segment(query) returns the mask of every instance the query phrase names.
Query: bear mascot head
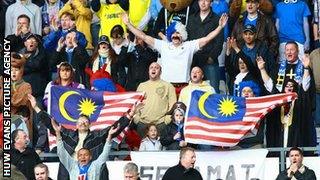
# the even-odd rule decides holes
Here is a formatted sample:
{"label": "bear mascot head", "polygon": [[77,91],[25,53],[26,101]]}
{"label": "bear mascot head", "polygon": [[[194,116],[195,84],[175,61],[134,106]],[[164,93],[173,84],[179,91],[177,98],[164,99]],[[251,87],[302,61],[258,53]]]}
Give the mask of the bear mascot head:
{"label": "bear mascot head", "polygon": [[191,4],[193,0],[160,0],[160,1],[164,8],[171,12],[175,11],[176,12],[181,10],[187,7]]}

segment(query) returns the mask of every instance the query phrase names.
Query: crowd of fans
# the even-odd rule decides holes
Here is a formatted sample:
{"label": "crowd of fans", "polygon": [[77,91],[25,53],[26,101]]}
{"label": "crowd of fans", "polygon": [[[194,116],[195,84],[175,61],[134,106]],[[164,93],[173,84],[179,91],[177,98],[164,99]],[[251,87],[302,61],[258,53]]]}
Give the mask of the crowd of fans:
{"label": "crowd of fans", "polygon": [[[30,180],[46,166],[37,165],[40,161],[38,154],[49,151],[47,129],[58,136],[57,143],[57,154],[62,157],[58,175],[59,179],[82,176],[91,179],[97,179],[108,173],[106,168],[97,169],[107,158],[108,152],[122,149],[148,151],[178,150],[184,147],[191,147],[203,150],[211,150],[220,147],[185,143],[183,131],[185,116],[192,91],[198,90],[219,94],[225,94],[248,98],[281,93],[296,92],[299,99],[275,109],[260,122],[257,134],[253,137],[242,139],[240,143],[230,149],[273,147],[316,146],[316,127],[320,127],[320,11],[319,0],[308,1],[302,0],[230,0],[193,0],[186,14],[184,9],[178,12],[165,11],[158,0],[91,0],[18,0],[14,1],[4,0],[1,5],[1,17],[6,17],[1,26],[1,39],[6,38],[11,41],[11,92],[13,144],[12,157],[20,157],[11,162]],[[135,106],[112,126],[101,130],[90,131],[90,117],[79,115],[76,131],[61,127],[46,113],[52,85],[103,91],[145,91],[145,100],[139,105]],[[110,139],[120,133],[125,127],[129,127],[124,140],[120,144],[114,143]],[[131,158],[130,157],[108,157],[112,160]],[[1,86],[0,102],[2,107],[3,98]],[[221,90],[221,83],[226,85]],[[131,165],[128,171],[136,166]],[[32,170],[36,165],[37,171]]]}

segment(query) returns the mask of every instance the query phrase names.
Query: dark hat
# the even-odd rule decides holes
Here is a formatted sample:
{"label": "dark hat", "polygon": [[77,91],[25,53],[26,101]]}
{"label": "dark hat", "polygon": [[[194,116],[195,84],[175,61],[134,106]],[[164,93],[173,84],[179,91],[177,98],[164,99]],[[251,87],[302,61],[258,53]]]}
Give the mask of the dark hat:
{"label": "dark hat", "polygon": [[181,109],[185,112],[187,108],[185,104],[182,102],[177,101],[166,114],[167,115],[172,115],[174,113],[175,109]]}
{"label": "dark hat", "polygon": [[247,26],[246,24],[243,30],[243,32],[249,31],[253,33],[256,33],[256,29],[255,26],[251,24],[247,24]]}
{"label": "dark hat", "polygon": [[99,41],[98,44],[104,43],[109,44],[109,38],[105,35],[103,35],[99,37]]}
{"label": "dark hat", "polygon": [[259,0],[246,0],[246,2],[255,2],[259,3]]}
{"label": "dark hat", "polygon": [[24,41],[26,41],[31,38],[33,38],[31,37],[35,38],[38,43],[41,43],[41,40],[38,36],[38,35],[31,33],[29,33],[26,37],[25,39],[24,37]]}
{"label": "dark hat", "polygon": [[19,68],[24,67],[24,65],[26,62],[26,58],[21,54],[16,53],[12,53],[11,56],[11,66],[14,67]]}

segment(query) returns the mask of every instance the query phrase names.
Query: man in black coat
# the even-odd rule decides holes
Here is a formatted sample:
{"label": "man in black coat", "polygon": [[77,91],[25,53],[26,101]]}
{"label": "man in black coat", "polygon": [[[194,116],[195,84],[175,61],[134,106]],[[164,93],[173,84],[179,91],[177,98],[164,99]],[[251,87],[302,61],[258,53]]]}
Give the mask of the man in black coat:
{"label": "man in black coat", "polygon": [[202,180],[202,177],[200,173],[195,169],[194,170],[194,166],[196,159],[195,151],[193,148],[189,147],[184,147],[186,148],[182,148],[180,152],[180,160],[178,165],[171,167],[166,171],[162,179],[163,180]]}
{"label": "man in black coat", "polygon": [[48,62],[43,48],[42,47],[42,42],[37,35],[30,33],[24,40],[24,47],[17,51],[21,54],[23,54],[26,59],[26,64],[25,62],[24,70],[23,79],[31,85],[32,89],[32,95],[36,97],[38,103],[40,104],[44,95],[44,91],[48,82],[49,78],[48,67]]}
{"label": "man in black coat", "polygon": [[141,38],[137,37],[135,37],[135,43],[136,45],[132,48],[127,47],[123,46],[120,53],[118,57],[118,61],[124,66],[128,68],[128,73],[125,87],[127,91],[136,91],[137,88],[139,84],[148,80],[148,70],[151,63],[157,61],[157,53],[147,46],[147,45]]}
{"label": "man in black coat", "polygon": [[85,67],[88,62],[90,58],[87,52],[84,47],[80,46],[80,45],[76,37],[77,33],[77,31],[72,30],[67,33],[66,38],[62,37],[59,39],[58,46],[55,52],[52,53],[52,55],[50,65],[51,70],[55,69],[57,65],[58,65],[62,62],[67,62],[72,65],[75,71],[75,76],[74,78],[76,82],[86,85],[87,77],[84,71]]}
{"label": "man in black coat", "polygon": [[289,150],[290,167],[285,170],[281,172],[280,173],[277,178],[276,180],[285,180],[292,179],[311,180],[316,180],[315,172],[302,164],[303,158],[303,154],[302,150],[296,147],[294,147]]}
{"label": "man in black coat", "polygon": [[41,161],[38,155],[35,151],[34,149],[27,147],[27,145],[29,141],[28,135],[21,129],[17,129],[12,132],[13,145],[13,149],[12,147],[11,152],[12,164],[14,165],[25,175],[28,180],[33,180],[35,176],[34,174],[34,170],[33,170],[36,165],[41,162]]}
{"label": "man in black coat", "polygon": [[[223,30],[218,35],[196,53],[194,54],[193,58],[192,67],[198,66],[204,71],[205,79],[210,80],[210,85],[215,88],[216,93],[220,94],[219,87],[220,78],[219,75],[219,68],[218,57],[222,50],[224,39]],[[198,0],[198,4],[200,9],[200,11],[190,16],[187,24],[188,40],[193,40],[207,36],[210,32],[219,26],[219,16],[213,12],[210,5],[211,5],[212,0],[208,0],[202,1]]]}

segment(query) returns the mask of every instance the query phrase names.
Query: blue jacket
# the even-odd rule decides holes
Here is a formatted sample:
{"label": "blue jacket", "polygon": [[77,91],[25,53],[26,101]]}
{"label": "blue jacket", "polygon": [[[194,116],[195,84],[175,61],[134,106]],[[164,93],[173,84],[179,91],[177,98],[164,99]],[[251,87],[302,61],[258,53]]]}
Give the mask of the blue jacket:
{"label": "blue jacket", "polygon": [[[65,37],[69,31],[67,30],[63,30],[60,28],[56,31],[54,31],[50,32],[50,34],[44,38],[44,40],[43,45],[45,49],[51,52],[56,50],[55,49],[57,48],[58,42],[61,37]],[[76,32],[76,38],[78,42],[78,45],[86,49],[87,41],[84,34],[78,31],[74,31]]]}

